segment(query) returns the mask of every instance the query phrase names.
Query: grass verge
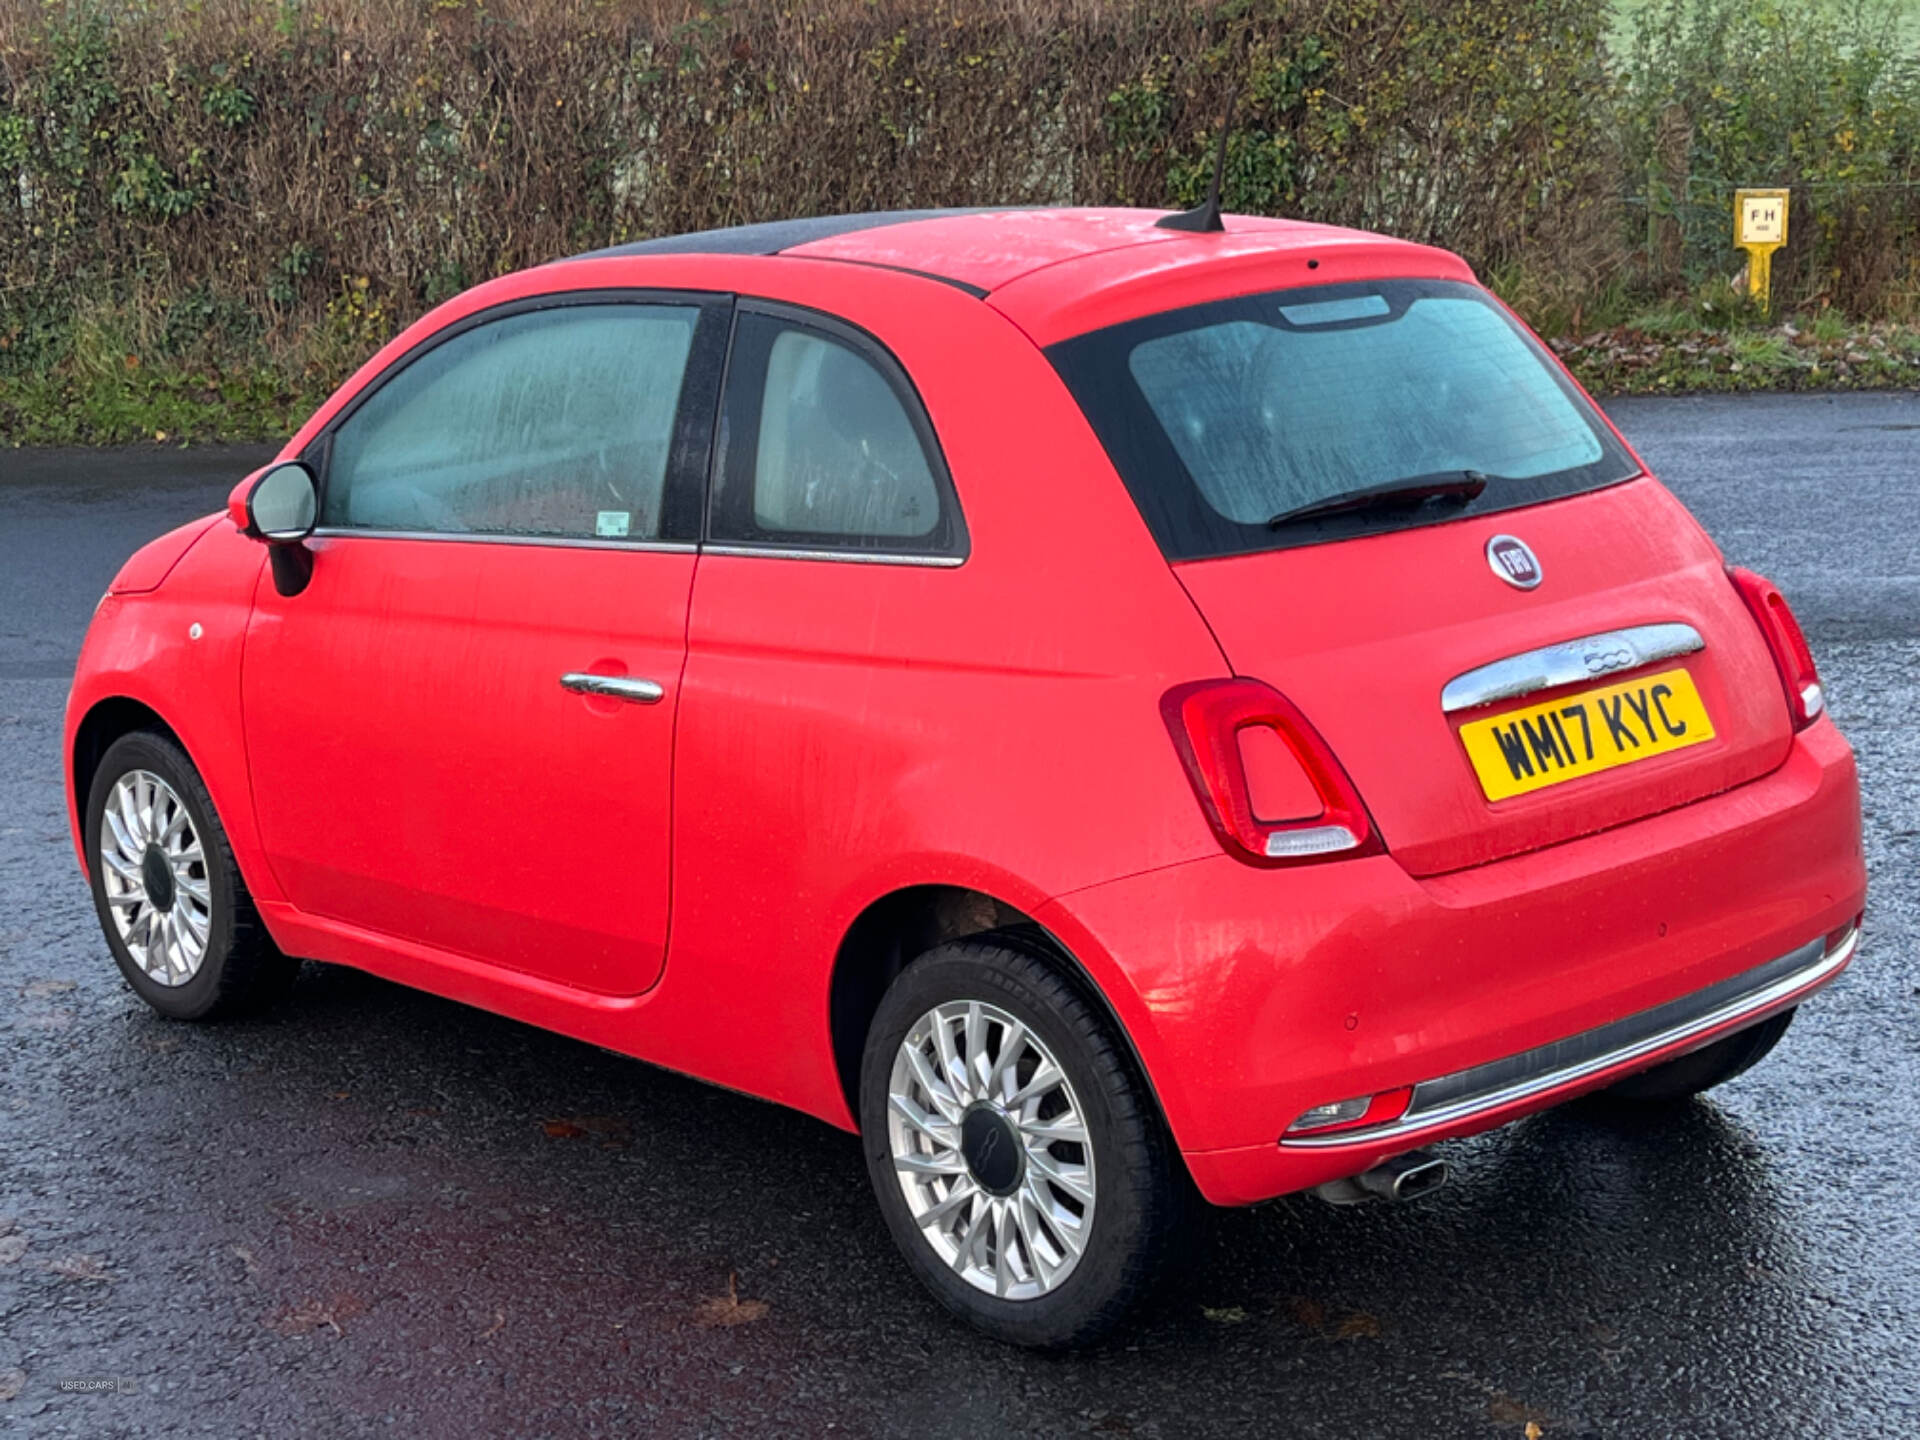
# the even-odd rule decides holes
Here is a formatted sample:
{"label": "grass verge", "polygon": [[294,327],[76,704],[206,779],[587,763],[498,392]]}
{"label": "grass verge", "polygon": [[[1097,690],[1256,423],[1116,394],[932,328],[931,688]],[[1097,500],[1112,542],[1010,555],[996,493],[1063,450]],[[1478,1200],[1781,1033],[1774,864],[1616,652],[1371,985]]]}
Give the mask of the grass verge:
{"label": "grass verge", "polygon": [[326,396],[306,392],[269,368],[215,373],[162,363],[122,377],[81,377],[68,374],[0,378],[0,443],[15,445],[113,445],[144,441],[189,443],[273,441],[288,438]]}
{"label": "grass verge", "polygon": [[1618,327],[1551,341],[1555,350],[1586,387],[1597,395],[1799,390],[1920,388],[1920,326],[1817,324],[1806,329],[1789,321],[1775,326],[1719,330],[1681,325],[1648,327],[1631,322]]}

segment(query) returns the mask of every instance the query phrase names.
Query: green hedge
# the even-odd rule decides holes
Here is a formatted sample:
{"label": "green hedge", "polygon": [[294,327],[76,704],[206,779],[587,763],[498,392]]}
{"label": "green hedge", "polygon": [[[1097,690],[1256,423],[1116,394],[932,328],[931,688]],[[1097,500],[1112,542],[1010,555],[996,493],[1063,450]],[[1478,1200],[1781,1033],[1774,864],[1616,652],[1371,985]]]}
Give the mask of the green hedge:
{"label": "green hedge", "polygon": [[[1777,99],[1813,117],[1774,141],[1725,139],[1742,107],[1691,73],[1706,44],[1677,19],[1619,67],[1609,67],[1598,0],[750,0],[700,5],[664,0],[276,0],[0,0],[0,438],[113,439],[157,429],[275,434],[409,317],[487,275],[626,238],[792,215],[889,207],[1007,203],[1190,204],[1203,190],[1213,135],[1229,91],[1239,91],[1225,188],[1228,207],[1378,228],[1458,249],[1550,329],[1576,326],[1650,288],[1679,292],[1737,264],[1705,223],[1668,234],[1708,177],[1791,182],[1823,136],[1813,208],[1795,230],[1824,238],[1803,286],[1789,256],[1788,285],[1868,315],[1894,314],[1912,299],[1912,193],[1888,185],[1863,209],[1833,151],[1848,116],[1873,180],[1912,177],[1912,67],[1870,63],[1842,29],[1829,26],[1833,81]],[[1758,74],[1764,45],[1730,19],[1721,51]],[[1673,114],[1693,116],[1676,161]]]}
{"label": "green hedge", "polygon": [[1781,0],[1656,0],[1643,11],[1619,65],[1622,81],[1617,116],[1644,229],[1639,239],[1647,282],[1699,282],[1741,266],[1729,236],[1734,191],[1742,187],[1792,186],[1789,249],[1774,261],[1774,287],[1785,307],[1832,306],[1859,318],[1920,316],[1920,62],[1900,4]]}

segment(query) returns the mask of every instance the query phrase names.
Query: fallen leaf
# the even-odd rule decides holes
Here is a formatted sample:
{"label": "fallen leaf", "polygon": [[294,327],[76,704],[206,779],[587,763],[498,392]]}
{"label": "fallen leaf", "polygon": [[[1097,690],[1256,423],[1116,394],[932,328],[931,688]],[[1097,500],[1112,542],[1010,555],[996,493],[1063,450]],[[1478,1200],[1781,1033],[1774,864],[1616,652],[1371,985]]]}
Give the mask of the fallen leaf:
{"label": "fallen leaf", "polygon": [[620,1141],[630,1136],[632,1127],[623,1119],[616,1116],[579,1116],[555,1118],[544,1122],[543,1129],[550,1137],[568,1139],[578,1138],[588,1135],[598,1136],[604,1141]]}
{"label": "fallen leaf", "polygon": [[1293,1297],[1290,1301],[1290,1307],[1296,1322],[1306,1329],[1319,1330],[1325,1326],[1325,1308],[1317,1302],[1305,1297]]}
{"label": "fallen leaf", "polygon": [[1527,1433],[1536,1440],[1542,1431],[1538,1428],[1545,1418],[1542,1413],[1502,1392],[1494,1391],[1488,1405],[1489,1417],[1497,1423],[1508,1424],[1524,1424],[1527,1428]]}
{"label": "fallen leaf", "polygon": [[506,1318],[503,1310],[496,1310],[492,1322],[487,1329],[479,1333],[476,1338],[483,1340],[491,1338],[505,1328]]}
{"label": "fallen leaf", "polygon": [[24,1235],[16,1234],[0,1235],[0,1265],[16,1263],[23,1255],[28,1247],[28,1240]]}
{"label": "fallen leaf", "polygon": [[741,1300],[737,1292],[737,1274],[730,1271],[727,1295],[702,1301],[695,1307],[694,1316],[696,1323],[709,1328],[735,1326],[754,1322],[766,1317],[770,1308],[767,1302],[755,1299]]}
{"label": "fallen leaf", "polygon": [[1218,1324],[1239,1324],[1245,1322],[1247,1315],[1242,1307],[1235,1306],[1214,1308],[1202,1306],[1202,1314],[1208,1321]]}
{"label": "fallen leaf", "polygon": [[325,1098],[336,1101],[344,1101],[351,1098],[350,1092],[342,1091],[325,1092]]}
{"label": "fallen leaf", "polygon": [[236,1245],[230,1248],[233,1255],[242,1261],[249,1279],[253,1278],[259,1274],[260,1267],[253,1253],[248,1247]]}
{"label": "fallen leaf", "polygon": [[1537,1422],[1529,1420],[1526,1425],[1523,1433],[1526,1440],[1540,1440],[1544,1432]]}
{"label": "fallen leaf", "polygon": [[1382,1334],[1380,1321],[1369,1313],[1356,1311],[1348,1314],[1340,1322],[1336,1331],[1336,1338],[1343,1339],[1368,1338],[1378,1338]]}
{"label": "fallen leaf", "polygon": [[344,1335],[343,1323],[364,1312],[365,1304],[356,1295],[340,1294],[329,1300],[314,1299],[283,1309],[270,1318],[269,1323],[283,1335],[294,1335],[324,1328],[331,1329],[336,1336]]}
{"label": "fallen leaf", "polygon": [[23,988],[22,993],[26,998],[42,998],[71,991],[76,988],[76,982],[69,980],[45,979],[30,980]]}
{"label": "fallen leaf", "polygon": [[75,1254],[50,1261],[47,1266],[49,1271],[73,1279],[92,1282],[109,1281],[112,1277],[98,1258],[84,1254]]}
{"label": "fallen leaf", "polygon": [[24,1387],[27,1378],[25,1372],[17,1368],[0,1370],[0,1402],[10,1401],[18,1396]]}

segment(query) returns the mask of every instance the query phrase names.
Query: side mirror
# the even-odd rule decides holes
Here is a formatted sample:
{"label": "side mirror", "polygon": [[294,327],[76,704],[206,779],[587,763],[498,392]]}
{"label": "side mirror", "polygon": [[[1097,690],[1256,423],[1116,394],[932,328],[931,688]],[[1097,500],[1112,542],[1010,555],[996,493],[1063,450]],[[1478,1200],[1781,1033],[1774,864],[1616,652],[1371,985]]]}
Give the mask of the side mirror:
{"label": "side mirror", "polygon": [[256,480],[246,498],[247,534],[274,544],[299,544],[311,534],[317,522],[317,485],[312,471],[302,461],[289,461],[269,467]]}
{"label": "side mirror", "polygon": [[312,470],[301,461],[288,461],[268,467],[252,485],[245,498],[245,534],[267,543],[276,588],[281,595],[290,597],[303,592],[312,576],[313,555],[304,543],[316,526],[318,515],[317,484]]}

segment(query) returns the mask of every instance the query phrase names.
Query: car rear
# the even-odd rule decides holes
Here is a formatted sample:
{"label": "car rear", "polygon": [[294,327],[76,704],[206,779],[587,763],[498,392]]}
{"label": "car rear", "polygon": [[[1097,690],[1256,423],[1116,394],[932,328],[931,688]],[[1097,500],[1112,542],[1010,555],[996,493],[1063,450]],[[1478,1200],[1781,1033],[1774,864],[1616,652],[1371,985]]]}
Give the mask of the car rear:
{"label": "car rear", "polygon": [[1427,1139],[1479,1129],[1695,1048],[1794,1004],[1845,965],[1864,895],[1855,771],[1789,607],[1763,578],[1736,571],[1535,338],[1487,292],[1459,276],[1405,273],[1303,285],[1297,263],[1268,289],[1239,271],[1225,294],[1127,317],[1050,343],[1048,352],[1227,660],[1228,673],[1178,685],[1163,703],[1171,747],[1222,847],[1222,860],[1069,897],[1054,920],[1113,952],[1139,985],[1192,1002],[1153,1007],[1163,1095],[1196,1174],[1214,1198],[1245,1200],[1346,1174]]}

